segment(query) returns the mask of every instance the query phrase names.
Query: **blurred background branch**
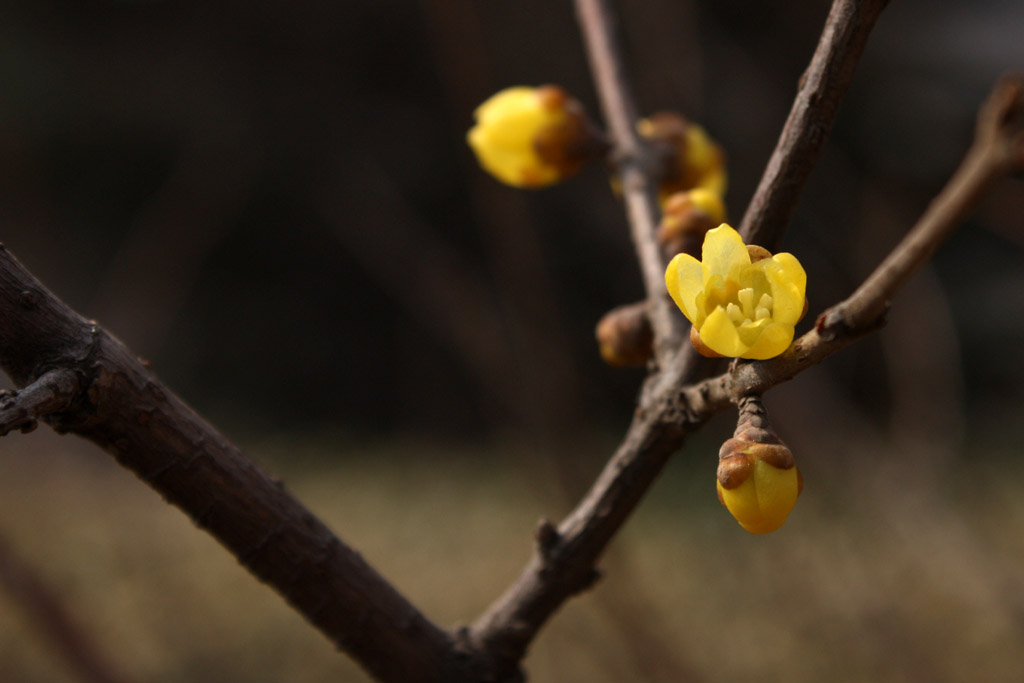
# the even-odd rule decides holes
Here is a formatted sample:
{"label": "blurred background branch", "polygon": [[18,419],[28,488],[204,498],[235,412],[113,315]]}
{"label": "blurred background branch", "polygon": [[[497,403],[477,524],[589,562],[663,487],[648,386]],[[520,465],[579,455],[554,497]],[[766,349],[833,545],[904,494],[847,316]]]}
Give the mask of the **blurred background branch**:
{"label": "blurred background branch", "polygon": [[63,659],[75,678],[83,683],[125,683],[128,679],[122,677],[110,663],[109,657],[94,640],[84,620],[70,614],[59,591],[42,578],[42,574],[22,558],[4,537],[0,535],[0,585],[14,604],[18,605],[26,618],[34,625],[41,637],[48,642],[54,654]]}

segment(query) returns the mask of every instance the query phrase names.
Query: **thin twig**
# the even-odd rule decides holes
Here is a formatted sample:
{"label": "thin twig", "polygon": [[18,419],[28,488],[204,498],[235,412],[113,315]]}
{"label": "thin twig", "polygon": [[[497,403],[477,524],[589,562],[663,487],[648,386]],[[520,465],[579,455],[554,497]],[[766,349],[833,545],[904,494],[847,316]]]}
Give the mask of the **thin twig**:
{"label": "thin twig", "polygon": [[801,79],[796,97],[775,149],[741,223],[740,232],[746,243],[762,245],[774,251],[796,205],[805,182],[816,163],[838,109],[875,21],[887,5],[890,0],[835,0],[832,6],[815,53]]}
{"label": "thin twig", "polygon": [[640,265],[650,313],[656,359],[665,360],[679,346],[683,338],[684,321],[667,296],[664,283],[665,261],[654,237],[660,215],[656,196],[657,188],[653,181],[655,160],[650,149],[636,131],[637,111],[632,90],[626,77],[622,51],[616,33],[615,18],[607,0],[576,0],[575,6],[593,76],[614,147],[614,158],[621,185],[632,237]]}
{"label": "thin twig", "polygon": [[854,329],[863,326],[882,313],[892,295],[918,268],[930,258],[937,247],[964,219],[986,192],[994,181],[1015,167],[1020,167],[1024,158],[1024,134],[1015,126],[1014,114],[1018,111],[1024,80],[1007,76],[995,89],[980,113],[975,141],[958,170],[928,208],[917,224],[854,293],[826,316],[825,325],[831,327],[841,324]]}
{"label": "thin twig", "polygon": [[1009,76],[998,83],[981,110],[974,142],[958,168],[918,221],[882,262],[849,297],[820,315],[813,329],[799,338],[785,353],[771,360],[737,364],[730,372],[685,389],[680,397],[693,418],[702,419],[726,407],[740,396],[752,393],[759,394],[795,376],[861,336],[883,325],[890,298],[933,254],[939,246],[964,219],[996,181],[1011,172],[1024,172],[1024,118],[1021,114],[1024,79]]}
{"label": "thin twig", "polygon": [[46,373],[33,383],[18,391],[0,390],[0,436],[4,436],[14,429],[18,429],[24,433],[32,431],[37,425],[39,419],[58,412],[68,407],[80,390],[79,376],[74,372],[63,369],[56,369]]}

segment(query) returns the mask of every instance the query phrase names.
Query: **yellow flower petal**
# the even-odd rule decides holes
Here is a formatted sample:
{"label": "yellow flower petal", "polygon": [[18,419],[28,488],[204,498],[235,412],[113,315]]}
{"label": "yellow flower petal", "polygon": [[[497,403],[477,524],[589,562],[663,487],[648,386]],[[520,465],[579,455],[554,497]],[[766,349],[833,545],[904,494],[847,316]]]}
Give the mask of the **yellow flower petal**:
{"label": "yellow flower petal", "polygon": [[769,281],[765,272],[765,264],[769,259],[762,259],[761,261],[757,261],[742,269],[739,274],[737,284],[742,289],[751,289],[757,294],[756,298],[759,299],[762,294],[766,293],[770,294],[771,286]]}
{"label": "yellow flower petal", "polygon": [[718,227],[708,231],[705,237],[702,250],[702,261],[704,280],[706,281],[716,274],[728,280],[738,281],[739,274],[743,268],[750,265],[750,257],[740,235],[730,226],[724,223]]}
{"label": "yellow flower petal", "polygon": [[717,307],[710,313],[698,330],[702,341],[715,352],[728,357],[741,357],[748,347],[741,339],[736,326],[722,307]]}
{"label": "yellow flower petal", "polygon": [[779,322],[795,325],[802,315],[806,293],[806,274],[800,263],[791,253],[781,253],[759,263],[764,263],[764,272],[770,284],[773,301],[773,319]]}
{"label": "yellow flower petal", "polygon": [[700,187],[689,191],[687,194],[694,206],[705,212],[715,223],[722,223],[725,219],[725,207],[721,197],[721,194],[706,188]]}
{"label": "yellow flower petal", "polygon": [[787,349],[792,342],[794,334],[794,326],[776,322],[771,322],[762,329],[757,340],[753,342],[741,357],[756,360],[765,360],[779,355]]}
{"label": "yellow flower petal", "polygon": [[724,163],[706,173],[701,178],[696,189],[700,189],[708,191],[718,196],[724,196],[727,186],[727,175]]}
{"label": "yellow flower petal", "polygon": [[713,142],[702,127],[696,124],[692,124],[687,127],[685,138],[685,159],[682,165],[697,175],[696,187],[702,188],[719,196],[724,195],[726,187],[726,177],[724,156],[720,147]]}
{"label": "yellow flower petal", "polygon": [[759,341],[760,337],[768,326],[772,324],[770,319],[765,318],[757,321],[744,322],[737,326],[737,332],[740,339],[744,346],[744,351],[738,357],[747,358],[751,358],[750,354],[750,348]]}
{"label": "yellow flower petal", "polygon": [[676,304],[691,323],[695,323],[697,319],[697,299],[703,289],[702,270],[701,263],[688,254],[680,253],[673,258],[666,269],[666,283],[668,291]]}
{"label": "yellow flower petal", "polygon": [[691,123],[686,129],[685,138],[686,162],[689,167],[707,168],[717,162],[719,158],[717,147],[700,125]]}

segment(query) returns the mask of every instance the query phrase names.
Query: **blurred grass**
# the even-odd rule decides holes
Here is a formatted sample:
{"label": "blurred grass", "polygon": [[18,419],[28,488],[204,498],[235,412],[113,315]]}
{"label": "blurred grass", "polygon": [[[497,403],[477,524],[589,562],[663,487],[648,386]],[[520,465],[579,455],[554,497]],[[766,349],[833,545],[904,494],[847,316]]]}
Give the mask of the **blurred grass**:
{"label": "blurred grass", "polygon": [[[674,462],[606,557],[607,575],[595,591],[571,601],[538,636],[526,664],[532,682],[676,681],[687,671],[702,680],[813,681],[1003,681],[1016,679],[1024,666],[1024,499],[1020,494],[1024,469],[999,459],[957,466],[941,477],[915,477],[893,466],[811,468],[807,489],[786,528],[765,538],[742,532],[713,497],[713,461],[689,452]],[[29,436],[12,435],[0,443],[0,533],[55,588],[117,669],[138,681],[285,681],[297,683],[367,680],[363,673],[183,516],[89,444],[42,431]],[[512,579],[529,556],[532,531],[539,516],[559,517],[565,511],[548,483],[552,474],[526,449],[425,446],[404,442],[359,446],[310,438],[284,438],[247,444],[251,454],[285,477],[291,489],[438,623],[447,626],[473,619]],[[5,592],[0,595],[0,679],[14,683],[73,680],[72,675]]]}

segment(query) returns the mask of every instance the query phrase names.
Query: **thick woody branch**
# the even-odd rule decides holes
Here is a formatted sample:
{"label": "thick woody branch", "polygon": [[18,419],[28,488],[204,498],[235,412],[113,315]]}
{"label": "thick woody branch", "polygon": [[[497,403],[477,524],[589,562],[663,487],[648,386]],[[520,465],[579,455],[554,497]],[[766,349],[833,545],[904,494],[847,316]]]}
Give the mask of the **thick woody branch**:
{"label": "thick woody branch", "polygon": [[801,79],[796,97],[775,149],[741,223],[740,232],[746,243],[762,245],[774,251],[796,205],[806,180],[816,163],[875,21],[887,5],[889,0],[834,0],[813,59]]}
{"label": "thick woody branch", "polygon": [[637,109],[625,70],[621,47],[616,34],[615,18],[607,0],[576,0],[575,6],[594,80],[613,144],[616,169],[620,180],[632,237],[640,264],[654,337],[654,349],[657,359],[666,358],[682,341],[683,321],[666,294],[664,282],[665,262],[655,238],[655,233],[660,216],[654,179],[655,159],[652,151],[636,131]]}
{"label": "thick woody branch", "polygon": [[223,544],[251,572],[274,589],[339,647],[382,681],[447,681],[466,669],[466,660],[457,656],[453,639],[423,616],[381,576],[302,505],[278,481],[265,473],[161,383],[144,364],[110,334],[67,308],[0,245],[0,365],[22,390],[0,400],[0,423],[5,431],[25,427],[41,416],[58,431],[75,433],[97,443]]}
{"label": "thick woody branch", "polygon": [[523,656],[527,647],[541,626],[570,597],[590,587],[599,576],[595,563],[606,546],[638,503],[671,454],[681,446],[684,432],[680,427],[667,421],[664,412],[653,410],[638,412],[623,442],[587,495],[567,518],[556,527],[545,519],[538,527],[536,552],[519,577],[468,630],[469,641],[473,648],[487,652],[510,671]]}

